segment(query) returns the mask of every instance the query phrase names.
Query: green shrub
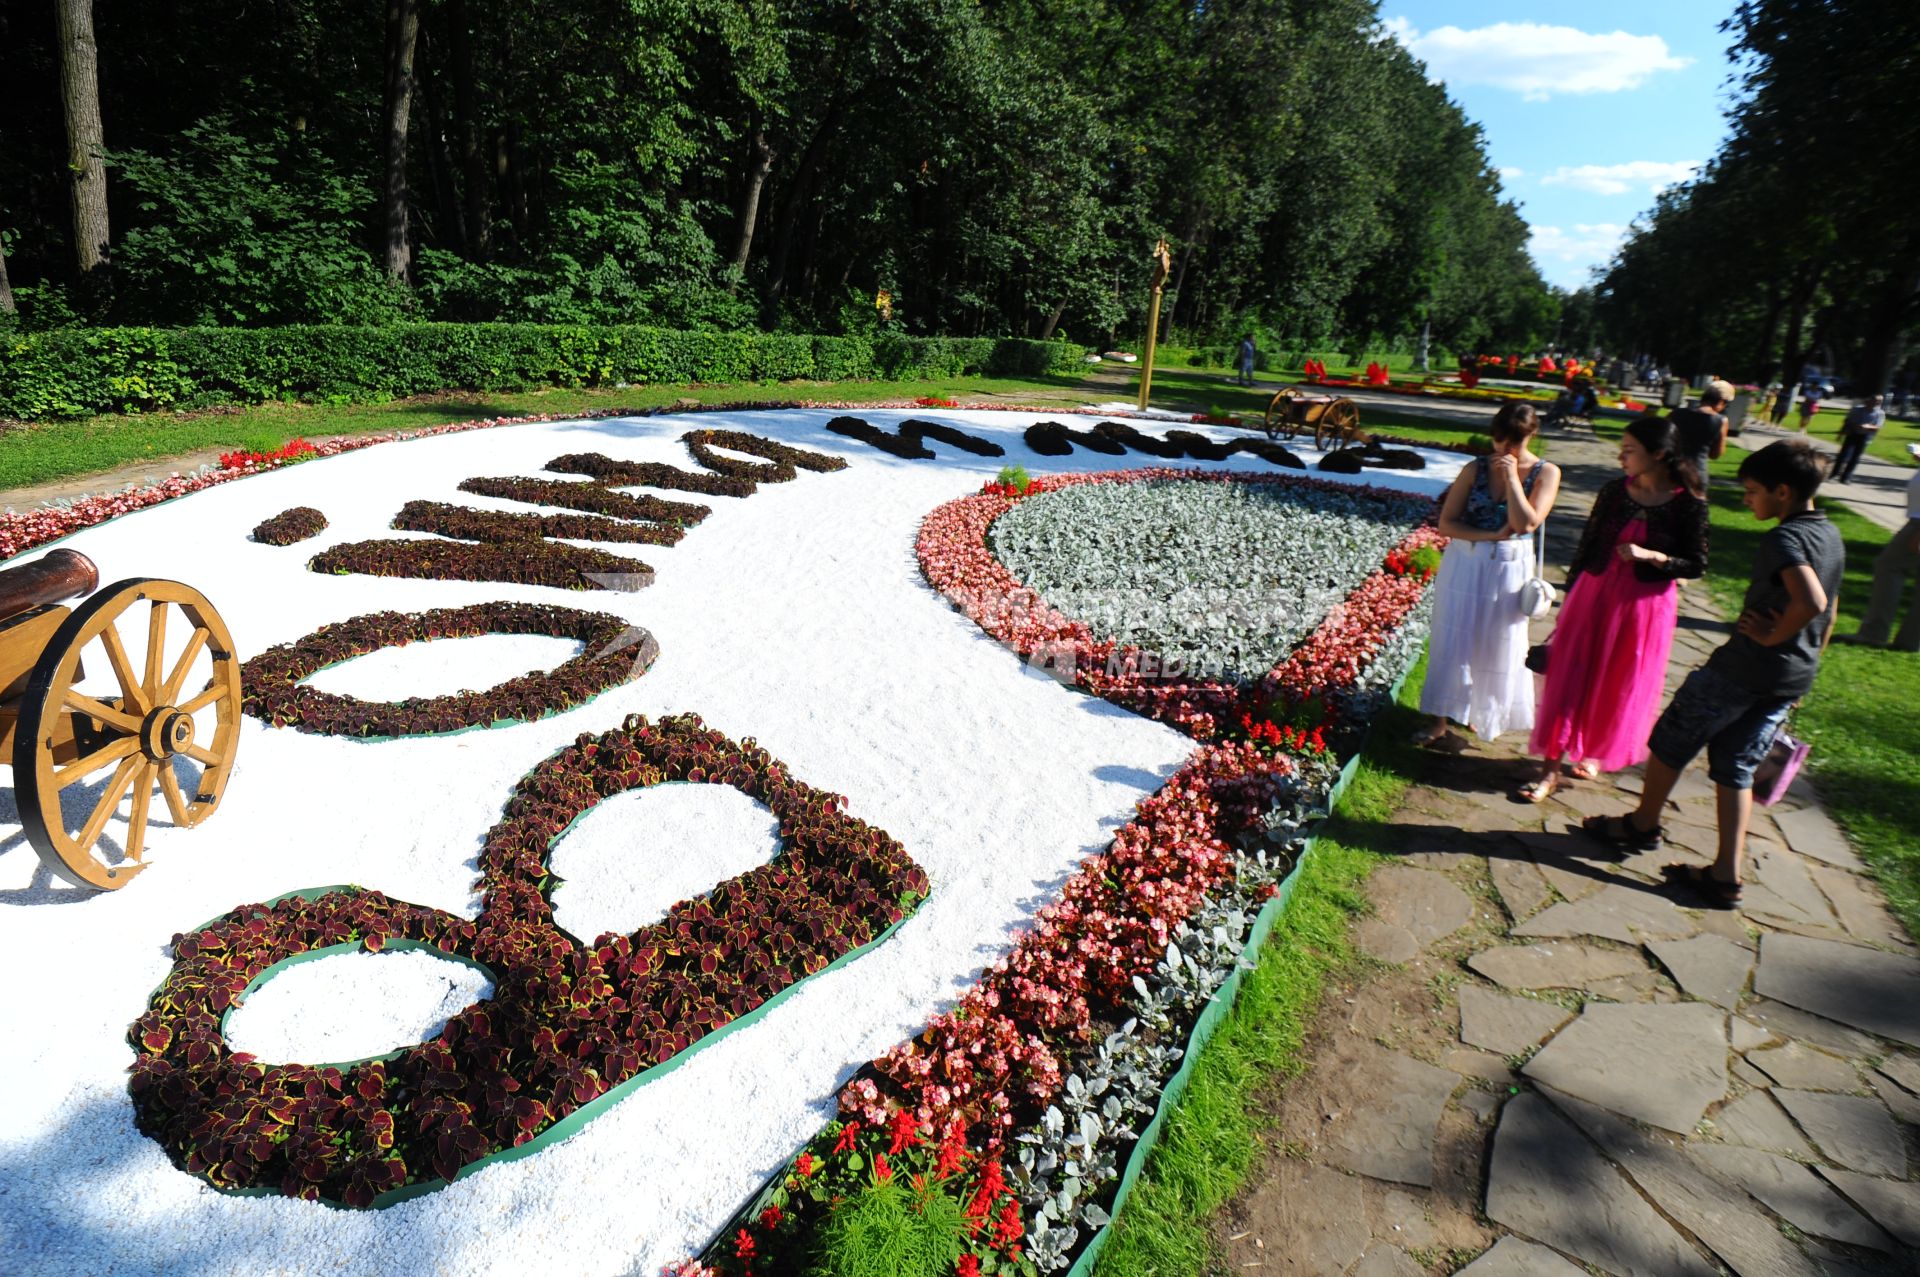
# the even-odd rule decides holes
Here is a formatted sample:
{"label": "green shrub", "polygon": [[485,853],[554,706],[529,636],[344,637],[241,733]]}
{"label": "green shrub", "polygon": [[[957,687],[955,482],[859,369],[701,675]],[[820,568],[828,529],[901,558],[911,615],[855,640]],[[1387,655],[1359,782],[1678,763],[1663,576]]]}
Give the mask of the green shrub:
{"label": "green shrub", "polygon": [[507,391],[543,386],[923,378],[968,375],[1027,376],[1077,372],[1083,349],[1067,343],[998,338],[837,337],[779,333],[686,331],[629,325],[497,323],[401,323],[374,327],[293,325],[271,328],[78,328],[0,333],[0,419],[37,420],[284,399],[338,402],[369,402],[446,390]]}
{"label": "green shrub", "polygon": [[969,1221],[962,1203],[933,1184],[913,1190],[891,1180],[874,1183],[832,1210],[820,1227],[819,1255],[811,1271],[814,1277],[951,1277],[964,1250]]}

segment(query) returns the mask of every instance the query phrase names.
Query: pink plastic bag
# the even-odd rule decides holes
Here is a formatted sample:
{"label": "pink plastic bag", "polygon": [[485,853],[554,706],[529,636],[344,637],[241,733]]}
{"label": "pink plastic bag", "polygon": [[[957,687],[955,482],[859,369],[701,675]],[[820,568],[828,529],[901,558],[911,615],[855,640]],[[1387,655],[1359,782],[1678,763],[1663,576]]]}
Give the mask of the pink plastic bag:
{"label": "pink plastic bag", "polygon": [[1756,770],[1752,789],[1754,801],[1761,806],[1772,806],[1784,796],[1810,753],[1810,745],[1792,735],[1783,727],[1777,734],[1767,755]]}

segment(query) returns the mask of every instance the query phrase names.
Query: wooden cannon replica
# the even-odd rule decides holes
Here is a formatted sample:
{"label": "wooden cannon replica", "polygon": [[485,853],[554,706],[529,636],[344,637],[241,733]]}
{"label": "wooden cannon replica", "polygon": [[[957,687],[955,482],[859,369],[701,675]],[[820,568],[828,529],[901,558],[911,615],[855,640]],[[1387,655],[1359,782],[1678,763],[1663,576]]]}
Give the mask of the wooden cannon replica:
{"label": "wooden cannon replica", "polygon": [[[239,664],[227,627],[207,599],[194,588],[172,581],[134,577],[98,590],[98,569],[85,555],[59,548],[28,564],[0,570],[0,761],[11,760],[15,801],[25,836],[50,871],[76,885],[108,890],[121,887],[140,871],[156,786],[173,827],[195,826],[215,810],[231,772],[238,742],[241,694]],[[131,808],[116,856],[102,846],[109,822],[131,794]],[[60,601],[88,595],[73,609]]]}
{"label": "wooden cannon replica", "polygon": [[1316,447],[1325,452],[1335,446],[1364,443],[1367,437],[1360,427],[1360,409],[1354,401],[1345,397],[1309,394],[1296,387],[1287,386],[1278,391],[1269,403],[1265,419],[1265,430],[1269,438],[1291,440],[1298,434],[1311,431]]}

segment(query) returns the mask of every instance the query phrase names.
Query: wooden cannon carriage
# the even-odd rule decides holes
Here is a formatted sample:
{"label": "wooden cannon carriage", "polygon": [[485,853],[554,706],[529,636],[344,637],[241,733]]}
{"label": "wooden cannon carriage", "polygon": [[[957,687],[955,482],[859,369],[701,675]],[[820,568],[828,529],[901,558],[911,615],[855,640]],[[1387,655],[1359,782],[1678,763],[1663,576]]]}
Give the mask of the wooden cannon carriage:
{"label": "wooden cannon carriage", "polygon": [[[216,809],[232,768],[238,742],[241,692],[239,664],[229,632],[215,609],[199,591],[174,581],[133,578],[97,590],[98,570],[85,555],[59,548],[28,564],[0,570],[0,761],[11,761],[15,801],[26,838],[52,872],[77,885],[109,890],[121,887],[140,871],[155,787],[174,827],[196,826]],[[110,822],[130,794],[131,808],[116,854],[102,845]],[[60,601],[88,595],[73,609]]]}
{"label": "wooden cannon carriage", "polygon": [[1309,394],[1294,386],[1281,388],[1273,397],[1266,412],[1265,429],[1269,439],[1291,439],[1304,432],[1311,431],[1317,448],[1325,452],[1333,447],[1364,443],[1367,437],[1360,427],[1360,409],[1354,401],[1346,397]]}

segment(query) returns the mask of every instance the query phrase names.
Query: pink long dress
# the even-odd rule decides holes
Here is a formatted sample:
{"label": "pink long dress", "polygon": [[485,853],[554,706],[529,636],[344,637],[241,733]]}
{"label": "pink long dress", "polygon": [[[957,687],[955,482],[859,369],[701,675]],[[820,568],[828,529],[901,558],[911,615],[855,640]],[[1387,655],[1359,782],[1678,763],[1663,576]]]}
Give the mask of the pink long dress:
{"label": "pink long dress", "polygon": [[[1550,658],[1530,743],[1531,752],[1550,760],[1564,756],[1572,762],[1591,761],[1607,772],[1624,769],[1648,758],[1648,738],[1660,706],[1677,618],[1677,587],[1672,581],[1644,582],[1637,577],[1632,564],[1609,552],[1603,573],[1582,572],[1569,590],[1553,634]],[[1644,542],[1648,524],[1636,518],[1624,525],[1615,544]]]}

